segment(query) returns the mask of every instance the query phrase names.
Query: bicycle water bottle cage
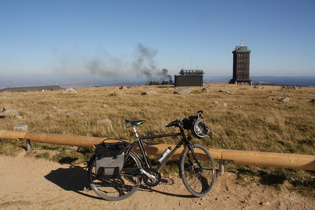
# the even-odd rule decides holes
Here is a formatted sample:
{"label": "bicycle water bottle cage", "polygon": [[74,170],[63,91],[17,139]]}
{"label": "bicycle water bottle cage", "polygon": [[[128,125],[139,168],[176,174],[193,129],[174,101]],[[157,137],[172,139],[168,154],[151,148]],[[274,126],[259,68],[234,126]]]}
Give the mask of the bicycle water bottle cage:
{"label": "bicycle water bottle cage", "polygon": [[[135,125],[135,127],[140,125],[144,123],[146,121],[144,120],[133,121],[131,120],[125,120],[127,129],[129,127],[134,127]],[[130,123],[131,126],[129,126]]]}

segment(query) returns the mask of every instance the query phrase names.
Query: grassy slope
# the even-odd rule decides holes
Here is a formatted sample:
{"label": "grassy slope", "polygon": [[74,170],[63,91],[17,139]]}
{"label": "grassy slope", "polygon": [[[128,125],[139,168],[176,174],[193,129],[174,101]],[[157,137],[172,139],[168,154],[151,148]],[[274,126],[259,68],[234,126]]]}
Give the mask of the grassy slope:
{"label": "grassy slope", "polygon": [[[201,109],[205,111],[205,119],[213,134],[211,140],[204,140],[204,144],[217,148],[238,149],[278,152],[285,152],[307,154],[315,154],[315,125],[314,121],[315,111],[314,104],[310,102],[315,93],[315,88],[305,88],[294,90],[282,89],[276,86],[267,86],[263,89],[255,89],[251,86],[217,85],[209,85],[211,93],[203,93],[200,88],[193,88],[191,94],[185,96],[173,94],[174,88],[161,88],[148,86],[136,87],[125,90],[120,90],[114,87],[92,88],[86,88],[78,89],[78,94],[63,94],[62,91],[48,92],[13,93],[1,93],[0,98],[1,105],[17,111],[24,117],[25,121],[14,119],[1,119],[1,129],[12,129],[15,124],[28,124],[30,131],[40,132],[121,138],[129,138],[128,130],[124,126],[124,119],[143,119],[147,121],[139,130],[143,135],[169,132],[172,129],[164,127],[168,122],[194,114]],[[107,118],[112,121],[112,125],[98,125],[97,121]],[[290,102],[284,103],[278,101],[278,99],[287,95],[290,95]],[[149,95],[141,95],[142,92],[153,88],[157,94]],[[72,112],[79,112],[85,115],[66,116]],[[221,107],[221,103],[227,103],[227,107]],[[218,92],[224,90],[230,93]],[[218,105],[212,102],[218,101]]]}
{"label": "grassy slope", "polygon": [[[315,97],[315,88],[283,89],[278,86],[268,86],[258,89],[251,86],[227,85],[206,85],[205,87],[210,88],[212,92],[203,92],[201,87],[193,88],[189,95],[173,95],[174,87],[162,88],[155,86],[139,86],[120,91],[117,87],[79,88],[76,94],[65,94],[61,91],[16,93],[2,92],[0,98],[1,106],[18,111],[23,116],[24,120],[18,120],[14,118],[0,119],[1,123],[0,129],[12,129],[15,124],[27,124],[30,131],[37,132],[107,137],[129,139],[129,130],[125,128],[124,119],[138,120],[143,119],[147,122],[139,128],[141,135],[148,135],[175,131],[171,128],[165,128],[166,124],[171,121],[195,114],[197,110],[204,110],[205,120],[212,132],[210,139],[197,140],[203,145],[216,148],[250,150],[274,152],[281,152],[307,154],[315,155],[315,105],[309,101]],[[107,118],[111,120],[112,124],[98,125],[97,121]],[[157,94],[147,95],[141,95],[141,93],[153,89]],[[290,102],[279,102],[279,99],[286,96],[290,97]],[[162,139],[161,142],[175,143],[177,139]],[[60,153],[68,149],[58,147]],[[2,143],[2,149],[9,146],[5,143]],[[75,115],[79,112],[84,115]],[[223,102],[227,105],[223,108]],[[75,113],[67,116],[71,112]]]}

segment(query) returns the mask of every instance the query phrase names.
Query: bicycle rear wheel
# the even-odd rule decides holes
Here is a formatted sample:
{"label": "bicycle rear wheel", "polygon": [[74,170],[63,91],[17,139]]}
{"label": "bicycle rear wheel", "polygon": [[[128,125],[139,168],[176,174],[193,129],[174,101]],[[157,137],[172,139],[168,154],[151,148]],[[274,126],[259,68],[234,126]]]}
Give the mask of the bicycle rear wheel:
{"label": "bicycle rear wheel", "polygon": [[188,191],[192,194],[197,197],[201,197],[206,195],[210,193],[210,192],[214,186],[215,181],[216,177],[216,171],[215,167],[214,162],[209,152],[206,148],[201,145],[197,144],[192,144],[191,150],[187,145],[181,155],[180,164],[180,174],[184,184]]}
{"label": "bicycle rear wheel", "polygon": [[118,174],[117,174],[110,178],[106,177],[103,175],[96,175],[96,156],[94,155],[89,162],[88,168],[90,185],[93,190],[97,195],[106,200],[112,201],[116,201],[126,199],[138,190],[141,181],[141,177],[139,176],[126,173],[124,171],[131,169],[142,168],[141,162],[135,152],[131,151],[125,158],[124,165],[122,171]]}

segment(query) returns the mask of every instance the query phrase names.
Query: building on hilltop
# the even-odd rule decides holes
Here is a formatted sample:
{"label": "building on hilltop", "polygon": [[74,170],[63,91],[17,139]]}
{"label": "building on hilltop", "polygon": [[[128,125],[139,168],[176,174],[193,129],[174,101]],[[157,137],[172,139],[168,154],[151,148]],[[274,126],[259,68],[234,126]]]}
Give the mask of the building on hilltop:
{"label": "building on hilltop", "polygon": [[233,52],[232,50],[233,56],[233,77],[230,81],[229,83],[232,84],[247,84],[251,85],[252,83],[252,79],[251,81],[249,77],[250,67],[250,55],[251,51],[246,47],[248,46],[236,46],[235,50]]}
{"label": "building on hilltop", "polygon": [[179,73],[179,75],[175,75],[175,87],[182,86],[203,86],[203,74],[204,74],[203,70],[186,70],[182,69]]}

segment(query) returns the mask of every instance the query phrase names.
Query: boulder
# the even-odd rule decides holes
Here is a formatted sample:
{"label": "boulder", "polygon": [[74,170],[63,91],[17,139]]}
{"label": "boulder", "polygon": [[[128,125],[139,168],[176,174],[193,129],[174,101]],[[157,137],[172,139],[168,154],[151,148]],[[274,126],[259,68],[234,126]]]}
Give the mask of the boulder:
{"label": "boulder", "polygon": [[226,93],[232,93],[229,91],[227,91],[223,89],[220,89],[219,92]]}
{"label": "boulder", "polygon": [[111,125],[112,123],[113,122],[109,119],[108,118],[100,120],[97,121],[97,125]]}
{"label": "boulder", "polygon": [[119,89],[122,90],[127,90],[129,88],[126,86],[120,86]]}
{"label": "boulder", "polygon": [[174,94],[185,95],[186,95],[190,94],[191,90],[192,89],[186,88],[178,88],[180,89],[176,89],[174,92]]}
{"label": "boulder", "polygon": [[81,112],[77,111],[72,111],[74,112],[70,112],[65,115],[68,117],[73,117],[81,116],[85,115]]}
{"label": "boulder", "polygon": [[296,86],[292,85],[285,85],[280,88],[285,89],[290,89],[295,90],[296,88]]}
{"label": "boulder", "polygon": [[262,86],[257,86],[257,85],[253,87],[256,89],[264,89],[264,87]]}
{"label": "boulder", "polygon": [[151,95],[156,94],[156,92],[152,90],[150,90],[148,91],[142,92],[141,95]]}
{"label": "boulder", "polygon": [[288,96],[284,97],[278,100],[281,102],[285,102],[284,103],[290,102],[290,98],[291,97]]}
{"label": "boulder", "polygon": [[15,125],[13,128],[14,131],[28,131],[28,125]]}
{"label": "boulder", "polygon": [[209,88],[204,88],[203,87],[202,92],[208,93],[206,92],[211,92],[211,89]]}
{"label": "boulder", "polygon": [[226,103],[222,103],[217,105],[219,106],[217,107],[223,107],[221,108],[226,107],[229,105]]}
{"label": "boulder", "polygon": [[13,118],[22,119],[22,115],[21,117],[18,112],[14,110],[10,110],[4,107],[2,110],[2,112],[0,112],[0,118],[4,118],[9,117]]}
{"label": "boulder", "polygon": [[212,104],[212,106],[215,106],[223,108],[228,106],[228,104],[226,103],[220,103],[217,101],[213,101]]}
{"label": "boulder", "polygon": [[119,96],[123,94],[122,92],[118,92],[116,91],[108,95],[111,96]]}
{"label": "boulder", "polygon": [[78,92],[73,88],[68,88],[64,90],[63,93],[66,94],[75,94]]}
{"label": "boulder", "polygon": [[280,120],[278,118],[274,117],[265,117],[264,120],[265,122],[270,123],[279,123]]}

